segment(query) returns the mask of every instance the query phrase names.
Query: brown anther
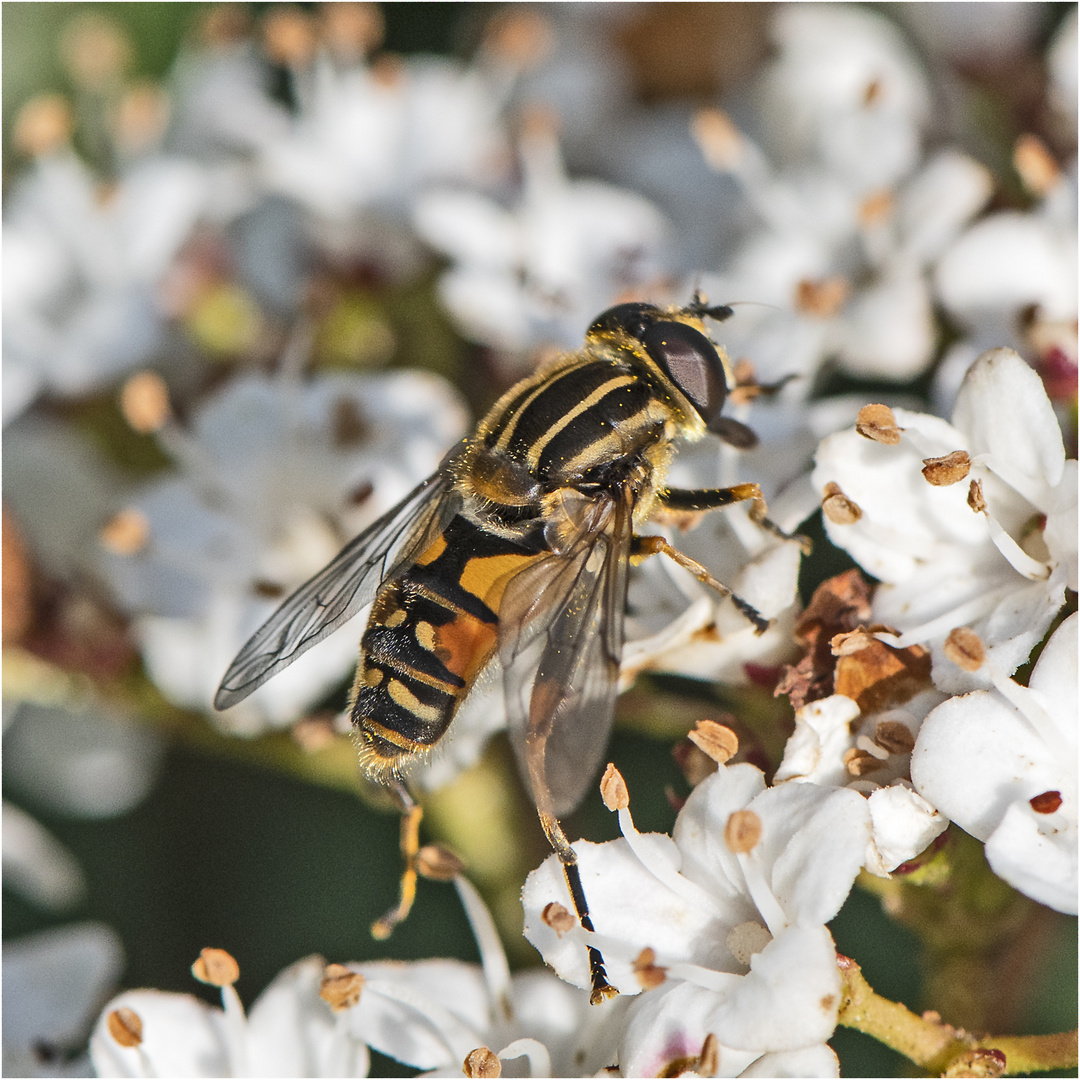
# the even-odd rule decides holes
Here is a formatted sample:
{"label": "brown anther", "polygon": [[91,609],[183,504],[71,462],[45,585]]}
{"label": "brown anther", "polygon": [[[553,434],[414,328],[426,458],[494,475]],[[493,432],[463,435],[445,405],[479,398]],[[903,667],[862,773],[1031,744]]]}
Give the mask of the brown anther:
{"label": "brown anther", "polygon": [[717,1075],[720,1065],[720,1049],[717,1037],[711,1031],[705,1038],[698,1059],[698,1064],[694,1071],[701,1077],[712,1077]]}
{"label": "brown anther", "polygon": [[863,106],[870,106],[880,99],[882,92],[882,85],[880,80],[875,78],[868,82],[863,92]]}
{"label": "brown anther", "polygon": [[861,508],[844,494],[835,482],[830,482],[825,486],[822,502],[822,510],[825,516],[836,525],[850,525],[859,521],[862,515]]}
{"label": "brown anther", "polygon": [[729,850],[736,854],[751,852],[759,841],[762,833],[762,823],[760,817],[753,811],[744,809],[732,813],[729,817],[725,826],[724,835],[725,842]]}
{"label": "brown anther", "polygon": [[965,671],[973,672],[981,667],[985,658],[985,648],[977,633],[966,627],[957,627],[951,631],[943,645],[943,651],[946,657]]}
{"label": "brown anther", "polygon": [[465,871],[465,864],[460,858],[440,844],[429,844],[421,848],[417,854],[416,868],[420,875],[430,880],[441,881],[452,881]]}
{"label": "brown anther", "polygon": [[235,959],[225,950],[205,947],[191,969],[194,977],[201,982],[220,987],[234,984],[239,976],[239,967]]}
{"label": "brown anther", "polygon": [[629,795],[627,786],[622,775],[613,763],[609,763],[603,775],[600,786],[600,790],[605,807],[610,811],[622,810],[629,808]]}
{"label": "brown anther", "polygon": [[901,439],[901,430],[897,424],[894,413],[888,406],[881,404],[867,404],[860,409],[855,426],[858,433],[867,439],[887,445],[897,445]]}
{"label": "brown anther", "polygon": [[373,60],[369,69],[371,77],[377,85],[385,89],[391,90],[400,86],[406,77],[407,70],[401,58],[390,54],[382,54]]}
{"label": "brown anther", "polygon": [[656,965],[656,953],[651,947],[646,947],[641,951],[633,962],[632,969],[639,984],[644,990],[653,989],[663,984],[666,980],[666,968]]}
{"label": "brown anther", "polygon": [[852,747],[845,752],[842,759],[847,771],[854,777],[862,776],[877,770],[883,766],[883,762],[868,751]]}
{"label": "brown anther", "polygon": [[137,152],[155,144],[165,132],[170,114],[170,101],[164,89],[152,82],[141,82],[126,89],[120,98],[112,118],[114,137],[121,148],[129,152]]}
{"label": "brown anther", "polygon": [[691,132],[707,164],[717,172],[727,172],[737,168],[745,155],[745,143],[741,133],[726,113],[716,108],[703,108],[696,113],[692,121]]}
{"label": "brown anther", "polygon": [[501,1076],[502,1070],[502,1063],[496,1054],[489,1047],[482,1046],[471,1051],[464,1060],[461,1070],[466,1078],[485,1078],[485,1080],[492,1080]]}
{"label": "brown anther", "polygon": [[336,449],[350,449],[358,446],[370,437],[371,427],[362,414],[356,401],[348,397],[340,397],[334,401],[331,410],[330,422],[333,444]]}
{"label": "brown anther", "polygon": [[12,136],[12,144],[18,151],[31,157],[38,157],[50,154],[69,142],[74,128],[74,120],[71,106],[63,96],[55,94],[33,96],[16,114]]}
{"label": "brown anther", "polygon": [[124,383],[120,397],[120,408],[129,425],[140,434],[148,434],[158,431],[169,420],[170,406],[168,388],[160,375],[151,371],[143,371],[132,376]]}
{"label": "brown anther", "polygon": [[878,640],[862,626],[854,630],[836,635],[830,639],[830,650],[833,656],[850,656],[872,646]]}
{"label": "brown anther", "polygon": [[874,741],[877,745],[891,754],[909,753],[915,746],[915,737],[906,725],[898,721],[883,720],[877,723],[874,733]]}
{"label": "brown anther", "polygon": [[262,27],[264,48],[271,60],[278,64],[289,67],[304,67],[312,60],[317,46],[317,42],[313,20],[298,7],[284,4],[272,5]]}
{"label": "brown anther", "polygon": [[319,12],[323,21],[325,37],[332,50],[345,60],[357,60],[371,53],[382,44],[385,32],[384,16],[376,3],[337,2],[321,5]]}
{"label": "brown anther", "polygon": [[859,206],[858,215],[860,223],[864,228],[870,228],[882,224],[892,216],[895,206],[895,199],[891,191],[883,189],[867,196]]}
{"label": "brown anther", "polygon": [[850,293],[850,286],[847,280],[840,275],[817,280],[803,279],[798,283],[794,302],[797,309],[804,314],[819,318],[830,318],[836,315],[844,305]]}
{"label": "brown anther", "polygon": [[1032,797],[1028,802],[1034,812],[1041,814],[1051,814],[1057,811],[1062,804],[1063,800],[1060,791],[1047,791]]}
{"label": "brown anther", "polygon": [[0,606],[0,618],[2,622],[2,640],[4,644],[20,641],[29,628],[33,617],[33,596],[30,557],[22,532],[12,514],[4,507],[2,513],[2,554],[0,564],[3,568],[2,581],[2,602]]}
{"label": "brown anther", "polygon": [[116,555],[127,556],[133,555],[144,549],[149,541],[150,525],[146,515],[134,508],[126,508],[118,513],[103,526],[99,534],[100,543],[109,551]]}
{"label": "brown anther", "polygon": [[143,1035],[143,1027],[141,1019],[135,1011],[127,1007],[121,1007],[110,1012],[107,1017],[107,1029],[114,1040],[121,1046],[127,1048],[133,1048],[141,1044]]}
{"label": "brown anther", "polygon": [[969,454],[965,451],[955,451],[942,457],[923,459],[922,473],[927,482],[935,486],[948,486],[959,482],[967,477],[971,466],[971,460]]}
{"label": "brown anther", "polygon": [[954,1059],[940,1075],[945,1078],[972,1077],[985,1078],[1005,1076],[1007,1066],[1005,1053],[1001,1050],[977,1048],[964,1052]]}
{"label": "brown anther", "polygon": [[344,965],[334,963],[327,966],[320,984],[319,994],[334,1012],[344,1011],[358,1003],[365,981],[363,976]]}
{"label": "brown anther", "polygon": [[229,2],[215,4],[210,7],[200,25],[198,35],[202,43],[211,48],[228,47],[244,40],[250,31],[250,20],[246,5]]}
{"label": "brown anther", "polygon": [[1061,179],[1061,169],[1045,143],[1035,135],[1029,133],[1020,136],[1014,146],[1012,158],[1013,165],[1027,191],[1037,197],[1045,196],[1059,184]]}
{"label": "brown anther", "polygon": [[694,730],[688,733],[688,737],[695,745],[717,763],[724,764],[738,752],[739,744],[737,735],[731,728],[712,720],[705,719],[698,721]]}
{"label": "brown anther", "polygon": [[96,12],[89,12],[71,21],[65,28],[61,37],[61,57],[74,83],[93,92],[100,92],[116,84],[131,60],[131,46],[121,26],[108,17]]}
{"label": "brown anther", "polygon": [[533,7],[506,8],[495,13],[488,23],[485,35],[485,50],[495,58],[519,70],[527,69],[536,65],[549,54],[554,44],[554,33],[550,20]]}
{"label": "brown anther", "polygon": [[290,732],[293,739],[301,749],[307,753],[313,753],[324,749],[333,744],[337,736],[335,729],[332,715],[322,714],[316,714],[302,719],[293,725]]}
{"label": "brown anther", "polygon": [[544,923],[554,930],[559,937],[573,928],[577,925],[577,919],[562,905],[556,902],[550,902],[544,908],[541,916]]}
{"label": "brown anther", "polygon": [[985,512],[987,508],[981,481],[974,479],[970,482],[967,503],[972,510],[977,513]]}

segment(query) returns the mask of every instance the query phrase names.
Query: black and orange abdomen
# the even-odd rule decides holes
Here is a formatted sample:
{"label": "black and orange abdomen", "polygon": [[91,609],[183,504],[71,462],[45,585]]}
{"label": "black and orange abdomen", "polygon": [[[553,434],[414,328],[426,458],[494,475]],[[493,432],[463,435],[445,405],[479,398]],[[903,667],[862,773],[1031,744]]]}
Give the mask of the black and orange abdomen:
{"label": "black and orange abdomen", "polygon": [[361,658],[354,685],[351,718],[358,732],[362,765],[376,779],[396,774],[415,757],[434,746],[445,733],[457,709],[497,647],[499,605],[508,580],[541,554],[540,550],[486,532],[463,515],[454,516],[439,537],[401,575],[379,588],[361,644]]}

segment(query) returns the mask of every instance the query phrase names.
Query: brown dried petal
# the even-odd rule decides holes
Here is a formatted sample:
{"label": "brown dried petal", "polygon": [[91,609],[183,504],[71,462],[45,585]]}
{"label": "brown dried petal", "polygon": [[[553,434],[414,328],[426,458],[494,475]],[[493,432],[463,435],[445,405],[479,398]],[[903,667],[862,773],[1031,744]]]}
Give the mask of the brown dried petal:
{"label": "brown dried petal", "polygon": [[930,685],[931,656],[926,649],[918,645],[896,650],[873,637],[864,648],[852,654],[840,656],[837,661],[833,684],[833,691],[855,700],[864,715],[902,704]]}
{"label": "brown dried petal", "polygon": [[967,500],[969,507],[976,513],[984,512],[987,507],[984,495],[981,481],[973,479],[970,484]]}
{"label": "brown dried petal", "polygon": [[942,457],[923,459],[922,473],[927,482],[935,486],[948,486],[961,481],[967,477],[970,470],[971,462],[970,457],[966,451],[955,451]]}
{"label": "brown dried petal", "polygon": [[901,439],[901,430],[897,424],[894,414],[890,408],[882,404],[869,404],[861,407],[856,420],[856,431],[865,438],[887,445],[897,445]]}
{"label": "brown dried petal", "polygon": [[865,628],[860,627],[851,631],[835,635],[830,642],[830,648],[833,655],[838,657],[852,655],[874,644],[876,640]]}

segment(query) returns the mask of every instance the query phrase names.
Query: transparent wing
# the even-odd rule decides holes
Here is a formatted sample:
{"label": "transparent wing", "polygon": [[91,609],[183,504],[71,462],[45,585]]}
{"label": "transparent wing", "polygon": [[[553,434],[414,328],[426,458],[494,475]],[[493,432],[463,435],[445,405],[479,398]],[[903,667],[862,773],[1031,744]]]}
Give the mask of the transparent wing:
{"label": "transparent wing", "polygon": [[372,600],[379,584],[429,545],[458,509],[459,497],[453,490],[453,477],[445,462],[438,472],[416,487],[403,500],[346,545],[330,564],[290,595],[246,643],[228,669],[215,696],[214,705],[219,710],[233,706],[334,631]]}
{"label": "transparent wing", "polygon": [[503,666],[509,728],[518,759],[540,808],[558,816],[574,808],[595,776],[607,743],[613,715],[622,645],[632,518],[629,494],[609,498],[597,506],[598,517],[606,519],[604,530],[584,528],[563,553],[543,557],[510,580],[500,607],[500,659]]}

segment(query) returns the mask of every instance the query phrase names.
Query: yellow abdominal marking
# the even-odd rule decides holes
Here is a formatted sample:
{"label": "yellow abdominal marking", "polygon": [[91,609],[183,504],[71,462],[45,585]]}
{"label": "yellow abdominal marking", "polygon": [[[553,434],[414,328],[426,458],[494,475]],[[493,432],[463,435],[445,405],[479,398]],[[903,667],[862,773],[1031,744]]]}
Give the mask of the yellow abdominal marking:
{"label": "yellow abdominal marking", "polygon": [[435,628],[432,624],[425,622],[419,622],[415,628],[415,636],[418,643],[422,648],[429,652],[434,652],[438,645],[437,637]]}
{"label": "yellow abdominal marking", "polygon": [[526,564],[535,560],[536,555],[500,555],[484,557],[474,557],[467,562],[460,576],[459,583],[462,588],[484,601],[493,612],[498,612],[503,593],[511,577]]}
{"label": "yellow abdominal marking", "polygon": [[369,687],[373,687],[379,685],[383,678],[383,673],[380,669],[372,667],[365,667],[362,676],[362,680],[365,685]]}
{"label": "yellow abdominal marking", "polygon": [[438,723],[442,718],[442,712],[438,707],[423,705],[416,697],[404,684],[397,680],[392,679],[388,682],[387,689],[392,700],[401,707],[407,710],[419,719],[427,723]]}
{"label": "yellow abdominal marking", "polygon": [[399,608],[385,620],[383,625],[388,628],[394,628],[402,624],[407,619],[407,613],[403,608]]}
{"label": "yellow abdominal marking", "polygon": [[440,535],[432,543],[429,548],[417,557],[416,562],[419,565],[427,565],[437,560],[443,553],[447,546],[447,542],[444,536]]}

